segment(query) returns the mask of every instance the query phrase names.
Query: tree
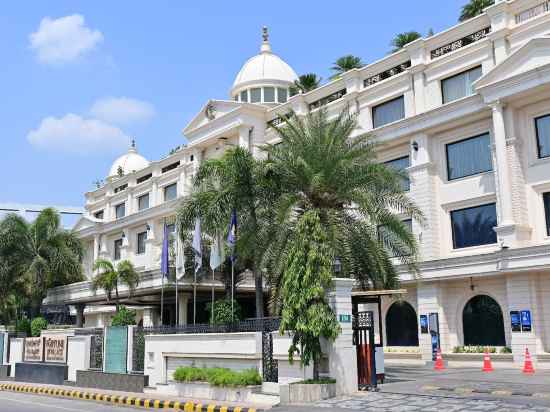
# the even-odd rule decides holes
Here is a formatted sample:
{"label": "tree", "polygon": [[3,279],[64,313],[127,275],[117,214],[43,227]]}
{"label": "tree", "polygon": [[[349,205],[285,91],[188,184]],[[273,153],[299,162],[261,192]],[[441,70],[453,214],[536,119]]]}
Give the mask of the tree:
{"label": "tree", "polygon": [[462,22],[477,16],[481,14],[484,9],[494,4],[494,0],[470,0],[467,4],[462,7],[461,13],[459,19]]}
{"label": "tree", "polygon": [[343,74],[348,71],[356,68],[360,68],[364,65],[360,57],[358,57],[351,55],[346,55],[337,59],[333,64],[330,70],[335,73],[329,79],[335,79],[339,77]]}
{"label": "tree", "polygon": [[306,93],[315,89],[319,87],[322,79],[313,73],[308,73],[299,76],[298,80],[294,80],[294,86],[291,87],[291,94],[294,95],[298,93]]}
{"label": "tree", "polygon": [[28,223],[21,217],[15,214],[7,215],[0,223],[0,266],[4,267],[3,271],[6,271],[25,283],[25,289],[30,299],[31,313],[33,317],[39,314],[42,301],[45,297],[48,288],[64,285],[82,280],[82,267],[83,247],[75,233],[62,228],[59,214],[53,208],[47,208],[40,212],[34,222]]}
{"label": "tree", "polygon": [[333,342],[341,330],[335,315],[326,299],[326,292],[332,289],[333,283],[332,279],[333,253],[327,234],[321,226],[317,210],[308,210],[299,219],[295,235],[291,242],[282,278],[281,289],[281,298],[283,302],[280,330],[281,335],[287,331],[292,331],[293,335],[292,343],[289,349],[289,361],[293,362],[293,356],[297,351],[301,357],[301,366],[308,365],[313,359],[313,376],[314,380],[319,380],[319,366],[322,354],[320,338],[325,338]]}
{"label": "tree", "polygon": [[98,272],[95,276],[92,282],[92,289],[95,291],[100,288],[104,290],[108,301],[112,301],[112,293],[115,292],[116,311],[119,312],[120,308],[119,301],[120,303],[119,288],[122,285],[127,286],[129,296],[131,296],[139,284],[139,275],[130,261],[126,260],[121,261],[117,264],[116,269],[111,261],[104,259],[98,259],[95,263],[93,269]]}
{"label": "tree", "polygon": [[135,316],[136,318],[136,313],[134,310],[130,310],[125,306],[121,306],[117,312],[113,317],[111,322],[111,326],[124,326],[135,325],[136,323]]}
{"label": "tree", "polygon": [[31,321],[30,327],[31,329],[31,336],[36,337],[40,336],[42,330],[48,329],[47,328],[48,324],[47,320],[43,317],[40,316],[35,318]]}
{"label": "tree", "polygon": [[407,175],[377,161],[376,156],[378,145],[367,135],[359,135],[351,137],[357,126],[356,118],[345,109],[334,119],[329,119],[324,108],[302,117],[291,117],[284,125],[274,127],[282,142],[267,148],[270,167],[279,192],[277,201],[273,203],[276,218],[270,226],[270,244],[264,255],[263,265],[267,268],[272,293],[271,308],[274,313],[281,312],[281,285],[292,243],[288,240],[293,238],[302,215],[309,211],[317,211],[321,227],[328,237],[333,256],[338,256],[342,264],[342,276],[355,278],[362,289],[392,289],[398,286],[398,276],[392,259],[407,266],[416,273],[417,241],[402,219],[403,215],[422,223],[423,217],[421,212],[408,197],[402,183]]}
{"label": "tree", "polygon": [[397,34],[391,42],[391,46],[393,47],[392,52],[393,54],[401,49],[406,45],[422,37],[420,33],[416,31],[410,31]]}
{"label": "tree", "polygon": [[256,306],[256,317],[264,317],[263,278],[260,264],[266,240],[261,237],[262,221],[265,221],[272,212],[271,206],[276,190],[268,177],[269,171],[263,167],[263,162],[256,160],[248,150],[240,147],[227,150],[220,159],[210,159],[202,162],[193,182],[193,190],[190,196],[184,200],[178,212],[178,223],[183,241],[188,242],[197,217],[200,217],[202,230],[212,238],[218,233],[226,234],[232,210],[236,210],[238,215],[237,260],[240,269],[249,268],[253,273],[255,280]]}

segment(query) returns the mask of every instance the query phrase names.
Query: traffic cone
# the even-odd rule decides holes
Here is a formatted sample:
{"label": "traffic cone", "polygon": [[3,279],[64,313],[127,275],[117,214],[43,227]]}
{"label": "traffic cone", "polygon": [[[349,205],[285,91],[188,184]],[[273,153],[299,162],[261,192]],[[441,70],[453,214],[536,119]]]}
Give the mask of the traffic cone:
{"label": "traffic cone", "polygon": [[443,370],[445,369],[440,349],[438,349],[436,353],[436,360],[434,366],[434,370]]}
{"label": "traffic cone", "polygon": [[525,357],[523,371],[524,374],[531,374],[535,373],[535,372],[530,354],[528,348],[526,348],[525,353]]}
{"label": "traffic cone", "polygon": [[494,370],[492,366],[491,360],[489,355],[488,350],[486,350],[483,357],[483,364],[482,371],[485,372],[491,372]]}

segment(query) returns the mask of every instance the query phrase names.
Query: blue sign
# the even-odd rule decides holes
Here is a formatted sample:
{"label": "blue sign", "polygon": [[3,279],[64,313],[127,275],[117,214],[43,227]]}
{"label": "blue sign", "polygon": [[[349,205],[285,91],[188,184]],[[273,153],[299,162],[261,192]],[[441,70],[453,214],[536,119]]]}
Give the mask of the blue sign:
{"label": "blue sign", "polygon": [[526,332],[530,332],[532,323],[531,320],[531,312],[528,310],[522,310],[521,313],[521,321],[522,331]]}
{"label": "blue sign", "polygon": [[428,329],[428,319],[427,315],[420,315],[420,322],[421,332],[422,334],[426,334],[429,332]]}
{"label": "blue sign", "polygon": [[510,312],[511,326],[512,332],[521,332],[521,321],[520,312],[518,311],[512,311]]}
{"label": "blue sign", "polygon": [[351,323],[351,320],[352,318],[350,314],[340,314],[339,317],[339,322],[342,323]]}

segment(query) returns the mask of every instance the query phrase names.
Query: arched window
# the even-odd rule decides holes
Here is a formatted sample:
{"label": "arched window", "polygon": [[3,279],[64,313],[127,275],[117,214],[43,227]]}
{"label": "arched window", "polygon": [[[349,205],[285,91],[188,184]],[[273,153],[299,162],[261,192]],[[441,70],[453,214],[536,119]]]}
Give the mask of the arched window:
{"label": "arched window", "polygon": [[500,346],[505,346],[505,337],[503,315],[500,307],[494,299],[486,295],[477,295],[468,301],[463,310],[463,319],[464,345],[477,345]]}
{"label": "arched window", "polygon": [[386,326],[387,346],[419,346],[418,331],[418,327],[416,313],[413,307],[408,303],[404,301],[400,301],[392,304],[388,310],[386,317]]}

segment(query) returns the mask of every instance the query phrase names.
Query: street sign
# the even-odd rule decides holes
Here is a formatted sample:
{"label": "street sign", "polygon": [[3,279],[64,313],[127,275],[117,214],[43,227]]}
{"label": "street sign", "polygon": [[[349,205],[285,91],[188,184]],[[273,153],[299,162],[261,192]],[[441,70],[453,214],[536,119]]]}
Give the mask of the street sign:
{"label": "street sign", "polygon": [[521,321],[522,331],[525,332],[530,332],[532,324],[531,319],[531,312],[528,310],[522,310],[521,313]]}

